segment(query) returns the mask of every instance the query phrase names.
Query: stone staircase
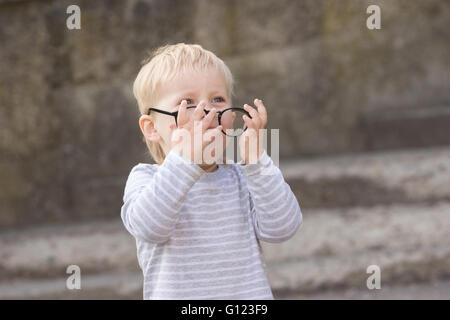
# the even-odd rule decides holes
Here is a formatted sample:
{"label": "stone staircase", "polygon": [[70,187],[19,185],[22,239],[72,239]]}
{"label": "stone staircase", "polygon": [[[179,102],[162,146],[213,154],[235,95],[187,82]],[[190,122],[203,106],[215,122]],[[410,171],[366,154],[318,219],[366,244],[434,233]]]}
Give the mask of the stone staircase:
{"label": "stone staircase", "polygon": [[[447,283],[450,278],[450,173],[450,147],[443,146],[423,149],[386,151],[323,157],[314,159],[281,161],[281,170],[300,202],[304,219],[303,224],[293,238],[281,244],[262,243],[269,278],[275,297],[280,299],[318,297],[346,297],[342,292],[352,290],[358,292],[350,297],[376,298],[382,291],[386,296],[397,297],[403,286],[424,286],[433,291],[430,283]],[[115,220],[31,228],[1,233],[0,270],[0,299],[22,298],[31,299],[53,298],[60,299],[142,299],[142,276],[137,265],[135,241],[124,228],[118,216]],[[81,290],[66,290],[66,267],[73,264],[80,266],[82,275]],[[368,290],[366,286],[367,267],[374,264],[381,268],[381,290]],[[440,289],[439,296],[450,298],[450,287]]]}

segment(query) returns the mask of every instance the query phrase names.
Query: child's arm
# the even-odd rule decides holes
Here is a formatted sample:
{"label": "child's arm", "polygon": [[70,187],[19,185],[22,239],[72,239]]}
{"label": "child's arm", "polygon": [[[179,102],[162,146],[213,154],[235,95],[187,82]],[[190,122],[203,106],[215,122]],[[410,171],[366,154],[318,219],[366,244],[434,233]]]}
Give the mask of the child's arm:
{"label": "child's arm", "polygon": [[256,234],[258,238],[264,241],[273,243],[285,241],[292,237],[302,223],[302,215],[300,207],[297,200],[290,187],[285,181],[279,168],[273,164],[272,160],[264,149],[256,164],[241,165],[241,169],[246,177],[248,187],[250,194],[250,203],[251,215]]}
{"label": "child's arm", "polygon": [[163,243],[169,239],[177,221],[179,216],[179,210],[183,202],[188,191],[201,176],[205,172],[200,167],[174,150],[170,150],[163,163],[159,166],[152,166],[138,165],[134,167],[129,176],[126,185],[123,199],[124,203],[121,209],[121,217],[126,228],[134,237],[153,243]]}

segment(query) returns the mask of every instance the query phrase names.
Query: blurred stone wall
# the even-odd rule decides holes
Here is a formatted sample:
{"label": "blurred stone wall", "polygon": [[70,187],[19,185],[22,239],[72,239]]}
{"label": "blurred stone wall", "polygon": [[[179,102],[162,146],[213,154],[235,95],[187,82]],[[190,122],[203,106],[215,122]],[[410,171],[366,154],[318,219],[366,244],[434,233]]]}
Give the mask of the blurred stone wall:
{"label": "blurred stone wall", "polygon": [[[365,113],[387,113],[404,108],[421,108],[425,106],[449,106],[449,33],[450,7],[447,1],[392,0],[388,1],[344,0],[268,0],[224,1],[164,0],[98,0],[94,1],[0,0],[0,228],[95,218],[119,218],[124,185],[130,169],[139,162],[150,162],[137,124],[138,112],[132,93],[132,83],[148,50],[160,45],[179,42],[198,43],[214,52],[228,63],[237,80],[235,106],[250,102],[256,97],[264,99],[269,113],[269,128],[280,128],[280,151],[282,158],[370,150],[367,131],[361,119]],[[381,30],[368,30],[366,8],[370,3],[381,6]],[[66,9],[72,3],[81,7],[81,30],[68,30]]]}

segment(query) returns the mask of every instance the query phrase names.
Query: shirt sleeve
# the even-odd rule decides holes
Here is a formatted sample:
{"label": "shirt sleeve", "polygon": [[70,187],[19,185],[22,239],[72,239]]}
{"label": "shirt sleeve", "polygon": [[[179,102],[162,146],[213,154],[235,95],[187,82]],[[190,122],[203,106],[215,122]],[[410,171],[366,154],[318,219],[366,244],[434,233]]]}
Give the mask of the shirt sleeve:
{"label": "shirt sleeve", "polygon": [[121,218],[126,228],[135,238],[154,243],[163,243],[169,239],[174,229],[179,216],[179,211],[189,190],[201,176],[205,172],[199,166],[179,153],[177,150],[171,150],[161,165],[138,164],[131,171],[126,183],[121,211]]}
{"label": "shirt sleeve", "polygon": [[280,169],[273,162],[264,149],[256,163],[244,165],[243,160],[239,163],[242,171],[246,178],[249,191],[251,216],[256,235],[260,240],[273,243],[277,243],[285,241],[291,238],[296,232],[302,223],[302,213],[298,202],[290,187],[285,181]]}

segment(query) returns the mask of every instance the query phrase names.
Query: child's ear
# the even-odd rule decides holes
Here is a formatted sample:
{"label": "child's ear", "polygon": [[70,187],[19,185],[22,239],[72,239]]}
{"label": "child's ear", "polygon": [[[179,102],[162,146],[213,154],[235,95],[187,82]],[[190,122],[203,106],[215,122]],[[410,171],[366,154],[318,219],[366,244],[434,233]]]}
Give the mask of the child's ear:
{"label": "child's ear", "polygon": [[146,139],[147,139],[153,142],[160,142],[161,138],[161,137],[158,132],[154,126],[154,123],[150,116],[146,115],[142,115],[139,120],[139,125],[142,132]]}

